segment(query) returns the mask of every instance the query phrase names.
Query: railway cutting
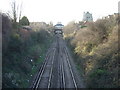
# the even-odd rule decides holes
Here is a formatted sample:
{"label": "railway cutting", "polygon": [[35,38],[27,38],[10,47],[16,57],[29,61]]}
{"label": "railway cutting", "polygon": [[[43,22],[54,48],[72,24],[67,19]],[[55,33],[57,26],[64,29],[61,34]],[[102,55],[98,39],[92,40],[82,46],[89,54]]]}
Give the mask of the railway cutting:
{"label": "railway cutting", "polygon": [[54,41],[51,46],[47,53],[46,52],[46,57],[43,64],[40,69],[38,74],[35,79],[31,87],[31,88],[35,90],[35,89],[40,88],[49,88],[47,89],[54,88],[61,88],[65,89],[68,88],[72,88],[76,89],[79,88],[83,88],[84,86],[82,81],[81,81],[76,69],[75,68],[74,62],[73,62],[68,50],[67,46],[66,45],[64,40],[63,39],[61,34],[56,34],[55,37]]}

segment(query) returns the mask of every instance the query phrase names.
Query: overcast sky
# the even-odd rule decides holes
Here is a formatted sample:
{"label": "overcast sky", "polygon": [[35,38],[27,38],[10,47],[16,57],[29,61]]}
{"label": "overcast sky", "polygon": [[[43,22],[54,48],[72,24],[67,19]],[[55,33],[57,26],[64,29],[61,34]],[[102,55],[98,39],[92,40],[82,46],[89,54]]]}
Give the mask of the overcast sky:
{"label": "overcast sky", "polygon": [[[117,13],[118,11],[118,1],[120,0],[16,0],[18,4],[19,3],[23,2],[22,12],[22,16],[27,16],[29,20],[29,21],[34,22],[39,22],[43,21],[47,23],[51,21],[55,24],[58,22],[62,22],[65,26],[68,22],[75,20],[76,21],[81,21],[83,17],[83,12],[85,12],[90,11],[88,12],[92,13],[94,21],[99,18],[101,18],[110,14]],[[12,0],[1,0],[0,3],[0,11],[5,12],[7,12],[11,10],[11,8],[10,4]]]}

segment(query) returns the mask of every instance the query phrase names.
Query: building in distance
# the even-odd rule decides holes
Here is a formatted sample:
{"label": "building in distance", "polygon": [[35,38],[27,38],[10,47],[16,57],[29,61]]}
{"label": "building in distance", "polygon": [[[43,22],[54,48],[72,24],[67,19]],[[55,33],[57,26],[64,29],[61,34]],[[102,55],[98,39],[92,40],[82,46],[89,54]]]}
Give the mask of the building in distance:
{"label": "building in distance", "polygon": [[88,12],[84,12],[83,15],[83,21],[88,21],[89,22],[93,21],[93,19],[92,14]]}

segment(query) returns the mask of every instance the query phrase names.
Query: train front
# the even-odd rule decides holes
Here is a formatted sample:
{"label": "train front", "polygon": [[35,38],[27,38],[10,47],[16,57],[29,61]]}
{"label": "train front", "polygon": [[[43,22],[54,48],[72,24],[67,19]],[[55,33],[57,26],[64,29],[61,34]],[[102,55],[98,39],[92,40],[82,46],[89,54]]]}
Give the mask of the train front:
{"label": "train front", "polygon": [[63,27],[65,26],[60,23],[59,23],[55,25],[54,28],[54,33],[57,34],[63,34]]}

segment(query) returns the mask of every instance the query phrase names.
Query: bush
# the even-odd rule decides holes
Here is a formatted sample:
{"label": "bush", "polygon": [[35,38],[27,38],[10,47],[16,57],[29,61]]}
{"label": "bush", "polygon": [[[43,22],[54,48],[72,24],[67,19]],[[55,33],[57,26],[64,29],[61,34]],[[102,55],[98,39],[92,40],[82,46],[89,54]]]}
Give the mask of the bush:
{"label": "bush", "polygon": [[[107,71],[103,69],[97,69],[91,73],[89,77],[91,79],[88,79],[88,87],[90,88],[110,88],[110,85],[109,87],[107,86],[108,84],[108,80],[110,77],[108,71]],[[109,79],[109,81],[110,81],[110,80]]]}
{"label": "bush", "polygon": [[99,78],[103,75],[107,75],[107,71],[103,69],[96,69],[95,71],[90,74],[90,78],[94,78],[98,79]]}
{"label": "bush", "polygon": [[[78,65],[79,66],[81,66],[83,73],[84,78],[86,78],[86,82],[88,87],[97,88],[104,88],[108,87],[109,88],[114,87],[112,88],[117,87],[119,86],[117,82],[118,82],[118,79],[116,79],[118,74],[117,71],[118,68],[117,67],[118,58],[115,57],[118,57],[117,51],[118,53],[118,32],[119,28],[118,23],[119,22],[118,15],[114,15],[110,18],[104,19],[100,19],[95,22],[93,22],[87,23],[87,27],[82,28],[78,28],[79,24],[80,23],[71,24],[72,26],[70,27],[75,27],[71,30],[69,27],[71,26],[67,26],[66,25],[64,35],[65,33],[65,38],[71,46],[73,52],[75,56],[74,58]],[[73,33],[75,30],[76,32],[74,35]],[[71,31],[73,32],[69,32],[70,31]]]}
{"label": "bush", "polygon": [[7,50],[5,49],[7,49],[10,38],[12,30],[12,26],[11,21],[7,15],[3,14],[2,15],[2,50],[3,52]]}
{"label": "bush", "polygon": [[[2,48],[4,51],[2,54],[2,59],[3,59],[2,63],[3,67],[2,74],[3,78],[2,87],[5,88],[25,88],[29,87],[30,82],[33,78],[32,76],[36,73],[38,69],[38,65],[40,65],[42,61],[43,61],[45,57],[44,58],[47,49],[52,40],[52,36],[50,32],[48,33],[49,32],[45,29],[46,30],[41,30],[37,32],[33,31],[27,31],[23,29],[18,28],[14,28],[14,27],[18,27],[21,25],[17,24],[12,24],[12,23],[8,17],[3,15],[3,23],[2,21],[3,28],[2,26],[3,32],[2,30],[3,35],[4,35],[2,39],[3,39],[3,46],[6,46]],[[14,25],[16,26],[11,26]]]}
{"label": "bush", "polygon": [[20,25],[27,26],[30,24],[28,18],[25,16],[23,16],[21,20],[19,22]]}

